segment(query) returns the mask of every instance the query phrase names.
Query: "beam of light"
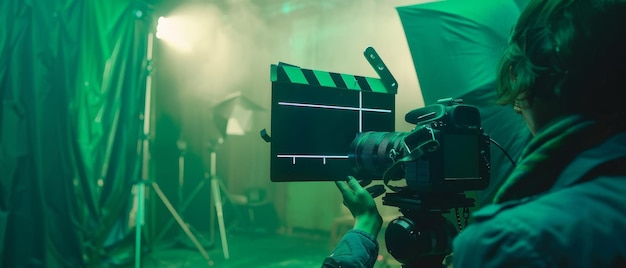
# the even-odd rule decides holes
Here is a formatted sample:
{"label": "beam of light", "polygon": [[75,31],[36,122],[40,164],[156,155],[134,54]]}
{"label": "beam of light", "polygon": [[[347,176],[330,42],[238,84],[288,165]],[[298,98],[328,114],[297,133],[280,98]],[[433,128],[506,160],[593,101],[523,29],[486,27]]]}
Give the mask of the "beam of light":
{"label": "beam of light", "polygon": [[184,52],[189,52],[193,49],[191,43],[186,35],[186,31],[187,27],[182,19],[175,17],[159,17],[157,24],[156,38],[162,40],[175,48]]}

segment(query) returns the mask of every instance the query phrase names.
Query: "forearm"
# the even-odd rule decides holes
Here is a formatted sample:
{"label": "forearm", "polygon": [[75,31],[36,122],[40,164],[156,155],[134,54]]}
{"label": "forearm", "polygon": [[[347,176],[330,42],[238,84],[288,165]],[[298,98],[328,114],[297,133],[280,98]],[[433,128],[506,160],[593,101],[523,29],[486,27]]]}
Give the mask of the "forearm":
{"label": "forearm", "polygon": [[370,268],[374,266],[378,253],[379,248],[376,237],[365,231],[358,229],[353,229],[346,233],[329,256],[325,259],[322,267],[363,268]]}
{"label": "forearm", "polygon": [[370,215],[366,215],[360,216],[355,219],[355,223],[353,229],[360,230],[369,234],[373,236],[373,237],[377,237],[380,230],[382,226],[382,218],[377,211]]}

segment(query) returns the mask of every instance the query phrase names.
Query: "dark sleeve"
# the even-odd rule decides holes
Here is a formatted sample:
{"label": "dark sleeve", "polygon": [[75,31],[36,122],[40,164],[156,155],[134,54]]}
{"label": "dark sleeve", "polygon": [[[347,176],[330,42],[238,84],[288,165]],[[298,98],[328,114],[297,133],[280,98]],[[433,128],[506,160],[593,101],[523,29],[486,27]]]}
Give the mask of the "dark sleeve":
{"label": "dark sleeve", "polygon": [[324,260],[322,267],[327,268],[333,267],[350,268],[369,268],[374,267],[378,254],[379,246],[375,236],[359,230],[352,229],[346,233],[335,247],[331,254]]}

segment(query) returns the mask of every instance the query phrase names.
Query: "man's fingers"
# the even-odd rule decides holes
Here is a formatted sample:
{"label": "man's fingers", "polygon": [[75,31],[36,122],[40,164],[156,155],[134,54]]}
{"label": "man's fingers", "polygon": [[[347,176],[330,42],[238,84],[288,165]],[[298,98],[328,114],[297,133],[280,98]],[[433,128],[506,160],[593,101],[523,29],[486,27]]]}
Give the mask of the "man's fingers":
{"label": "man's fingers", "polygon": [[350,176],[348,176],[348,182],[347,182],[351,188],[352,189],[356,191],[357,189],[362,188],[360,184],[354,177]]}
{"label": "man's fingers", "polygon": [[348,192],[351,192],[352,190],[351,188],[346,181],[335,181],[336,184],[341,193],[344,195]]}

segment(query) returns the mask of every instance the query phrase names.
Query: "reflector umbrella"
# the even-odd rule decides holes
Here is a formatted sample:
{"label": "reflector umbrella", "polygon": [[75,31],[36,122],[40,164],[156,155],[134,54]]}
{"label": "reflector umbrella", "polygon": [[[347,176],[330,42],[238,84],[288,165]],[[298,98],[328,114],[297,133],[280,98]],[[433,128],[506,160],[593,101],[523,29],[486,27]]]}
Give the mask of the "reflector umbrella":
{"label": "reflector umbrella", "polygon": [[[531,135],[521,117],[514,113],[511,107],[505,107],[493,104],[496,96],[495,88],[496,68],[511,32],[526,0],[450,0],[398,7],[397,9],[406,37],[426,106],[444,98],[462,98],[466,104],[475,106],[480,110],[483,128],[490,137],[504,148],[515,161]],[[491,184],[486,190],[479,192],[479,203],[489,203],[494,193],[514,167],[503,152],[491,145]]]}
{"label": "reflector umbrella", "polygon": [[442,98],[453,97],[459,97],[474,90],[491,87],[495,79],[495,70],[504,47],[507,43],[509,34],[520,13],[519,3],[511,0],[485,0],[459,1],[444,1],[400,7],[397,8],[411,53],[426,105],[431,104]]}

